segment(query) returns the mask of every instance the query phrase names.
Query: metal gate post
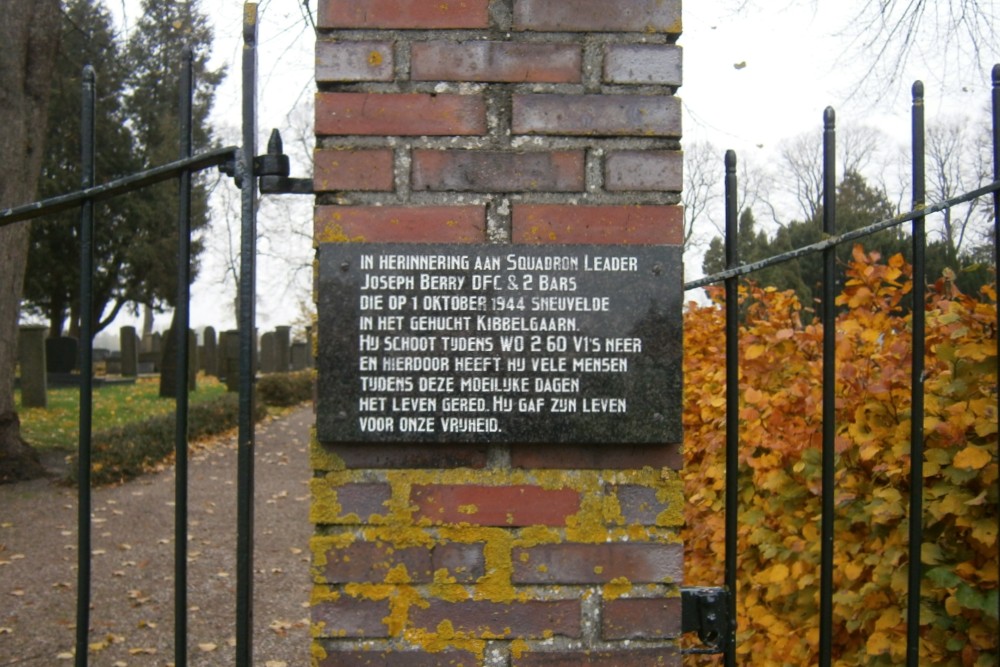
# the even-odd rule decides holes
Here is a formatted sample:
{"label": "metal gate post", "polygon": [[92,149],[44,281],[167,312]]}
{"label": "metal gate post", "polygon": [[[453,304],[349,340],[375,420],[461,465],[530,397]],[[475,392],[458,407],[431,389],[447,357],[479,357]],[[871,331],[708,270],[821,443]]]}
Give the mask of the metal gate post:
{"label": "metal gate post", "polygon": [[[80,215],[80,238],[81,268],[80,283],[81,297],[80,330],[80,387],[78,477],[78,559],[75,666],[86,667],[88,660],[91,590],[91,500],[90,485],[92,420],[94,307],[93,303],[94,233],[93,199],[84,199]],[[93,187],[95,178],[95,163],[96,74],[92,66],[86,65],[83,71],[81,117],[81,188]]]}
{"label": "metal gate post", "polygon": [[[836,409],[835,395],[836,379],[835,359],[836,345],[836,243],[823,250],[822,323],[822,404],[821,473],[822,481],[821,504],[820,614],[820,634],[819,663],[821,667],[832,665],[832,614],[834,535],[834,500]],[[824,113],[823,156],[823,231],[828,238],[836,235],[836,119],[834,110],[828,106]]]}
{"label": "metal gate post", "polygon": [[255,167],[256,145],[256,85],[258,16],[256,3],[246,2],[244,8],[242,70],[243,80],[242,115],[242,154],[237,162],[238,181],[241,185],[241,256],[239,286],[239,392],[237,534],[236,667],[251,667],[253,651],[252,639],[253,607],[253,504],[255,439],[254,426],[254,388],[256,217],[257,200]]}
{"label": "metal gate post", "polygon": [[[187,622],[188,486],[188,375],[190,312],[191,252],[191,171],[185,170],[179,175],[177,302],[174,323],[177,347],[175,448],[175,578],[174,637],[175,667],[187,667]],[[193,124],[192,120],[193,94],[193,55],[189,46],[183,49],[180,77],[179,120],[180,124],[180,159],[190,158],[193,153]]]}
{"label": "metal gate post", "polygon": [[[723,642],[725,667],[736,667],[736,644],[737,616],[736,612],[739,487],[738,473],[739,469],[739,320],[738,276],[734,275],[725,281],[726,412],[725,535],[725,587],[728,592],[727,606],[728,626]],[[727,269],[734,269],[739,265],[736,154],[730,149],[725,155],[725,252]]]}
{"label": "metal gate post", "polygon": [[[919,667],[920,597],[922,576],[921,551],[923,535],[924,382],[926,273],[925,268],[925,232],[924,215],[913,218],[912,227],[913,276],[912,281],[912,330],[910,468],[909,536],[907,619],[907,647],[906,658],[908,667]],[[925,205],[924,118],[924,91],[922,82],[916,81],[912,88],[912,182],[913,194],[912,209],[919,212]]]}

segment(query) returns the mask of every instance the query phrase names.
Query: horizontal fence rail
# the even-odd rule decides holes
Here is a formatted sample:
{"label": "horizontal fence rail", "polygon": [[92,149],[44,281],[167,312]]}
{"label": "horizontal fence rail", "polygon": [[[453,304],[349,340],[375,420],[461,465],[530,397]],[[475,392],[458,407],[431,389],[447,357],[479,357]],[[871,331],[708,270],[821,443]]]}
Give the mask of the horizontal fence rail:
{"label": "horizontal fence rail", "polygon": [[[823,168],[823,240],[755,262],[741,263],[738,254],[738,227],[736,153],[728,150],[725,156],[725,270],[685,283],[685,291],[722,283],[724,287],[726,370],[725,534],[724,581],[730,618],[729,636],[723,639],[724,665],[736,666],[739,508],[740,384],[738,279],[769,267],[809,256],[823,256],[820,319],[823,335],[822,358],[821,505],[819,591],[819,665],[829,667],[834,661],[833,622],[834,506],[836,414],[836,368],[835,248],[910,222],[913,254],[911,400],[909,494],[906,610],[906,666],[919,666],[921,584],[924,578],[921,557],[923,538],[923,491],[926,268],[925,264],[926,234],[924,222],[927,216],[985,196],[992,196],[992,232],[994,271],[1000,266],[1000,64],[993,68],[992,112],[993,182],[971,191],[930,205],[925,203],[924,168],[925,142],[923,84],[914,83],[911,125],[913,203],[910,212],[844,233],[836,233],[835,114],[829,107],[824,113]],[[1000,562],[1000,543],[998,539],[996,559]],[[988,612],[1000,618],[1000,608]]]}

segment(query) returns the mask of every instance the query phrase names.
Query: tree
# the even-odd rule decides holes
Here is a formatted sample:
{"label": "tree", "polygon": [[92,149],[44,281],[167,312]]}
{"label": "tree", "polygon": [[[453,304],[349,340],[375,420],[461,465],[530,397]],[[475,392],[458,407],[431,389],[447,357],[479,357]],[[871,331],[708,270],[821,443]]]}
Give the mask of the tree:
{"label": "tree", "polygon": [[[770,238],[762,231],[756,231],[752,212],[744,210],[739,223],[739,250],[741,263],[751,263],[822,241],[823,206],[819,203],[810,218],[803,221],[794,221],[782,227]],[[837,188],[836,229],[838,233],[855,230],[895,216],[895,208],[882,190],[870,186],[860,174],[849,170]],[[815,290],[822,280],[822,264],[810,258],[791,260],[755,273],[749,278],[758,284],[795,291],[802,304],[811,304],[818,295]],[[899,253],[909,254],[909,244],[897,228],[880,232],[861,241],[866,248],[879,251],[884,258]],[[711,243],[702,267],[707,275],[724,269],[724,247],[721,239],[715,238]],[[852,247],[844,245],[837,249],[838,267],[846,266],[851,260]],[[837,291],[841,288],[843,276],[839,274]]]}
{"label": "tree", "polygon": [[[125,78],[129,68],[123,58],[109,13],[96,0],[69,0],[63,11],[61,44],[52,86],[46,155],[39,186],[39,195],[44,198],[72,191],[80,185],[81,90],[80,77],[83,64],[91,64],[97,73],[96,109],[97,181],[111,180],[139,170],[138,153],[124,113]],[[79,251],[76,235],[78,212],[70,211],[36,221],[32,226],[24,298],[28,309],[47,317],[51,336],[60,336],[68,314],[70,335],[78,336],[80,320]],[[94,275],[95,327],[98,331],[111,322],[126,304],[142,278],[142,273],[129,264],[129,252],[138,239],[143,222],[136,209],[139,198],[133,196],[97,203],[95,215],[95,259],[101,270]]]}
{"label": "tree", "polygon": [[[0,128],[0,208],[29,203],[35,199],[44,146],[50,89],[49,80],[53,71],[58,38],[59,0],[8,0],[4,5],[4,20],[0,22]],[[0,227],[0,481],[11,481],[44,473],[34,451],[22,440],[14,400],[14,375],[20,303],[27,257],[29,225],[24,222]]]}
{"label": "tree", "polygon": [[[179,122],[177,107],[180,61],[184,47],[191,49],[195,86],[193,114],[194,146],[195,151],[211,147],[213,139],[208,117],[216,87],[224,75],[222,71],[210,69],[208,63],[212,41],[212,31],[206,16],[201,13],[198,0],[165,3],[154,0],[142,0],[143,13],[125,51],[131,70],[127,82],[130,92],[126,99],[126,106],[139,144],[143,149],[144,167],[175,160],[178,154]],[[144,216],[157,222],[143,242],[132,246],[132,266],[144,267],[144,279],[133,296],[133,301],[152,308],[161,304],[175,305],[177,272],[177,239],[176,189],[172,184],[162,184],[144,191],[141,207]],[[160,395],[174,395],[175,374],[174,365],[178,332],[175,320],[171,325],[164,348],[164,364],[161,370]],[[193,179],[191,228],[193,234],[207,227],[209,221],[207,188],[203,176]],[[196,237],[192,242],[192,257],[196,259],[203,246],[202,241]],[[197,271],[193,265],[192,279]]]}
{"label": "tree", "polygon": [[[98,181],[106,181],[178,158],[177,114],[179,71],[183,46],[190,45],[195,52],[195,77],[198,82],[196,108],[196,144],[201,149],[212,142],[207,120],[208,110],[221,73],[207,69],[207,54],[211,45],[211,33],[193,3],[157,5],[157,15],[144,14],[127,49],[117,40],[112,20],[101,0],[69,0],[64,15],[63,42],[52,92],[53,121],[49,128],[49,147],[44,164],[41,195],[50,196],[73,190],[79,185],[79,149],[80,67],[88,62],[98,71],[97,130]],[[95,216],[95,263],[101,268],[94,276],[95,328],[98,332],[113,321],[125,306],[172,304],[176,290],[176,186],[165,184],[99,203]],[[78,335],[80,319],[78,263],[73,211],[38,222],[33,228],[25,298],[32,310],[48,318],[52,335],[59,335],[68,313],[70,335]],[[192,225],[197,230],[207,225],[207,198],[203,183],[197,183]],[[203,246],[197,239],[191,250],[196,259]],[[53,265],[67,268],[56,273],[47,269]]]}

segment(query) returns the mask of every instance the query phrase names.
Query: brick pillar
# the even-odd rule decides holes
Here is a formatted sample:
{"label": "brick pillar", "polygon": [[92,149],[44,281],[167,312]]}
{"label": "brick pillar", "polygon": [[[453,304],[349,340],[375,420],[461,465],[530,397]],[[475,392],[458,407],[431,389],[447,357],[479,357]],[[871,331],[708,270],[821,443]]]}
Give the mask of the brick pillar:
{"label": "brick pillar", "polygon": [[[593,247],[668,247],[678,251],[682,243],[680,110],[680,0],[460,0],[321,0],[318,15],[314,242],[321,244],[364,244],[375,257],[381,244],[456,244],[474,255],[477,247],[543,248],[560,244]],[[665,441],[603,444],[563,441],[525,443],[490,438],[352,441],[331,435],[322,409],[324,394],[344,393],[344,379],[327,375],[319,362],[319,434],[313,446],[313,654],[317,666],[377,664],[412,665],[576,666],[679,665],[680,587],[683,572],[679,384],[651,388],[677,397],[675,435]],[[669,341],[656,340],[679,370],[679,307]],[[317,333],[319,354],[336,346],[321,308]],[[679,258],[668,271],[682,291]],[[327,288],[320,268],[319,301]]]}

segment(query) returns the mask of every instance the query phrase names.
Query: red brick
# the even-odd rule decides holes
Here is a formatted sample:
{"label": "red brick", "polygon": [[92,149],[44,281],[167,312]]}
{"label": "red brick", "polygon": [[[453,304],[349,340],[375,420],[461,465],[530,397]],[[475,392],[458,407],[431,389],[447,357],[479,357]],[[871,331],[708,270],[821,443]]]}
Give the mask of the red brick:
{"label": "red brick", "polygon": [[445,543],[434,547],[431,554],[432,560],[432,570],[436,571],[442,568],[446,569],[449,575],[455,579],[457,583],[473,583],[485,574],[485,560],[482,544]]}
{"label": "red brick", "polygon": [[411,54],[411,76],[413,80],[426,81],[538,82],[557,83],[576,83],[581,80],[582,56],[580,47],[569,44],[556,44],[485,41],[453,42],[447,41],[433,41],[413,44]]}
{"label": "red brick", "polygon": [[683,155],[677,151],[617,151],[608,153],[605,164],[605,189],[609,191],[663,191],[680,192],[683,187]]}
{"label": "red brick", "polygon": [[324,82],[392,81],[394,77],[394,56],[392,43],[367,41],[353,42],[319,40],[316,44],[316,81]]}
{"label": "red brick", "polygon": [[480,662],[474,653],[457,650],[447,650],[431,653],[418,650],[380,651],[375,650],[363,651],[327,649],[324,657],[316,663],[318,667],[479,667]]}
{"label": "red brick", "polygon": [[617,497],[623,519],[628,524],[635,524],[651,526],[656,525],[656,520],[660,513],[668,509],[669,504],[661,502],[657,499],[656,489],[637,485],[624,485],[622,486],[614,487],[613,491]]}
{"label": "red brick", "polygon": [[662,639],[679,637],[681,629],[681,598],[640,598],[608,600],[603,603],[601,637],[606,640],[639,639]]}
{"label": "red brick", "polygon": [[541,487],[524,485],[498,487],[471,485],[414,485],[411,490],[411,502],[418,507],[414,519],[426,518],[436,522],[453,523],[465,523],[490,526],[527,526],[536,525],[559,526],[565,525],[567,517],[578,513],[580,501],[579,493],[570,489],[545,489]]}
{"label": "red brick", "polygon": [[608,583],[613,579],[623,577],[633,583],[681,583],[683,572],[683,545],[671,543],[628,543],[578,544],[574,543],[552,544],[514,549],[512,555],[513,566],[512,581],[519,584],[591,584]]}
{"label": "red brick", "polygon": [[424,242],[447,243],[478,243],[486,241],[486,215],[484,205],[411,207],[401,206],[317,206],[314,215],[315,222],[314,239],[318,242]]}
{"label": "red brick", "polygon": [[324,601],[312,606],[312,625],[320,637],[352,637],[379,638],[388,636],[388,628],[382,619],[388,617],[390,609],[388,600],[377,601],[356,599],[346,596],[342,596],[336,600]]}
{"label": "red brick", "polygon": [[677,45],[649,44],[614,44],[608,46],[605,56],[603,76],[605,82],[629,84],[654,84],[676,86],[682,85],[682,51]]}
{"label": "red brick", "polygon": [[534,152],[516,153],[497,151],[431,150],[414,150],[413,155],[412,186],[414,190],[493,192],[544,191],[583,191],[585,183],[585,159],[583,151]]}
{"label": "red brick", "polygon": [[397,29],[480,29],[489,27],[489,0],[450,0],[446,2],[433,2],[429,0],[320,0],[318,11],[318,28],[374,28]]}
{"label": "red brick", "polygon": [[579,600],[532,601],[503,603],[484,601],[466,601],[452,603],[440,600],[431,600],[426,608],[410,607],[410,623],[415,629],[433,631],[443,622],[450,622],[455,631],[481,636],[487,635],[529,639],[556,635],[575,638],[581,637],[581,609]]}
{"label": "red brick", "polygon": [[520,657],[515,657],[512,662],[512,667],[681,667],[681,654],[671,646],[663,648],[636,648],[614,651],[579,651],[561,652],[551,651],[523,653]]}
{"label": "red brick", "polygon": [[514,94],[512,106],[512,131],[516,134],[600,136],[648,136],[679,137],[681,133],[681,108],[679,99],[671,95]]}
{"label": "red brick", "polygon": [[592,469],[623,470],[640,469],[646,466],[657,468],[665,467],[676,470],[681,469],[683,462],[679,444],[628,446],[609,447],[605,445],[548,445],[541,447],[534,445],[512,445],[511,450],[512,467],[527,469]]}
{"label": "red brick", "polygon": [[383,483],[358,483],[341,485],[336,488],[338,502],[341,507],[341,516],[356,515],[362,522],[366,522],[371,515],[384,515],[388,513],[386,504],[391,498],[391,488],[389,484]]}
{"label": "red brick", "polygon": [[536,0],[514,0],[514,30],[543,31],[610,32],[615,31],[681,33],[681,0],[617,0],[612,4],[604,0],[574,0],[570,1]]}
{"label": "red brick", "polygon": [[327,564],[323,573],[327,583],[348,583],[352,582],[369,583],[384,582],[389,572],[400,565],[404,566],[411,581],[418,582],[426,582],[432,580],[431,555],[427,548],[419,547],[395,548],[384,542],[369,542],[361,541],[339,548],[330,548],[326,553]]}
{"label": "red brick", "polygon": [[409,444],[381,443],[343,444],[332,445],[320,443],[319,446],[332,452],[341,460],[347,469],[430,469],[467,468],[480,469],[486,466],[488,458],[488,447],[484,444],[442,444],[431,447],[422,447]]}
{"label": "red brick", "polygon": [[345,135],[414,136],[427,135],[440,136],[485,134],[487,129],[485,100],[479,95],[345,92],[341,93],[318,93],[316,100],[315,130],[318,135]]}
{"label": "red brick", "polygon": [[359,149],[355,150],[316,150],[314,157],[314,187],[316,192],[323,192],[349,190],[364,191],[392,191],[394,187],[394,152],[390,149]]}
{"label": "red brick", "polygon": [[628,245],[633,244],[666,245],[681,245],[683,241],[683,210],[678,206],[587,206],[548,204],[519,204],[513,206],[512,239],[514,243],[542,244],[547,243]]}

